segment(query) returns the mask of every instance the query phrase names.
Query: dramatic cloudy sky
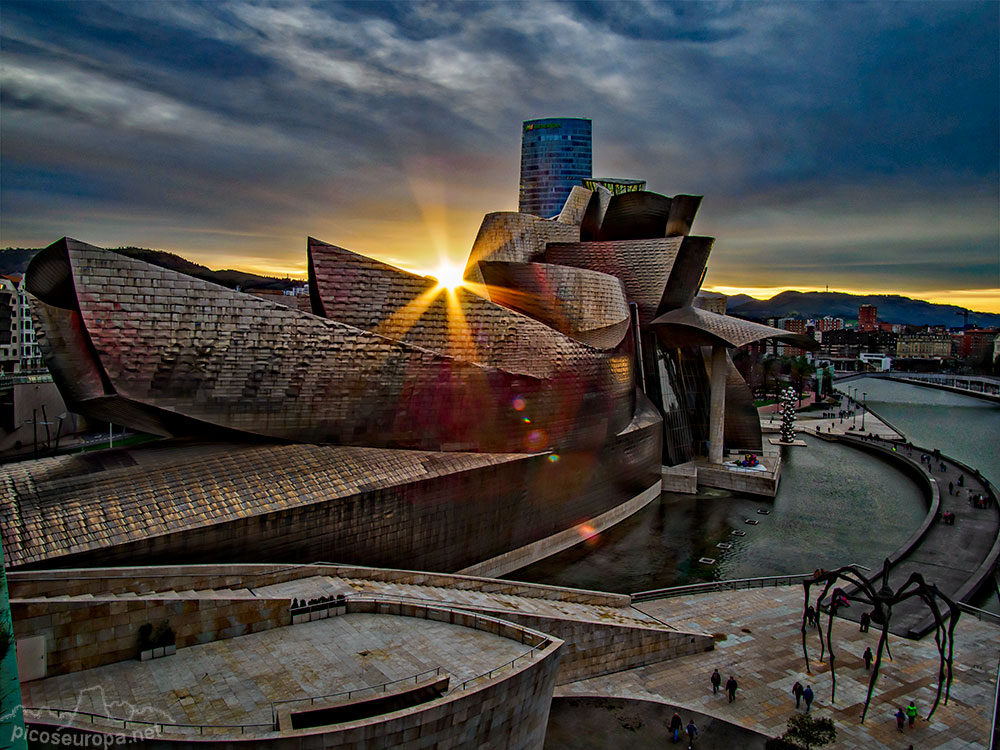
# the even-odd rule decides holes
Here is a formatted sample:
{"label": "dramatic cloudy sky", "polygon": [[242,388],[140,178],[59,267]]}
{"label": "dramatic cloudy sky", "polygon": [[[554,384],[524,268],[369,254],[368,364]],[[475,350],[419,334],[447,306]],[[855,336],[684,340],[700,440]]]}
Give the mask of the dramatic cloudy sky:
{"label": "dramatic cloudy sky", "polygon": [[1000,221],[998,217],[1000,3],[940,2],[587,2],[281,3],[259,2],[24,2],[2,0],[1,246],[43,246],[65,234],[103,246],[136,245],[171,250],[208,265],[302,275],[308,234],[423,272],[443,258],[463,261],[484,212],[516,209],[521,120],[545,116],[592,117],[596,174],[644,178],[655,192],[705,194],[695,231],[717,237],[707,283],[715,288],[889,290],[1000,311]]}

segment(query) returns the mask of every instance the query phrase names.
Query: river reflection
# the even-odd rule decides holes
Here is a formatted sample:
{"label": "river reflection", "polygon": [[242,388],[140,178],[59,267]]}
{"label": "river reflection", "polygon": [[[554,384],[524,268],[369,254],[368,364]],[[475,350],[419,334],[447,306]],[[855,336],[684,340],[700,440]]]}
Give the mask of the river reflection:
{"label": "river reflection", "polygon": [[[910,535],[926,515],[923,490],[912,478],[875,457],[855,449],[806,437],[808,447],[786,448],[778,495],[772,502],[721,490],[705,489],[696,496],[666,493],[639,513],[586,542],[506,576],[514,580],[627,593],[703,581],[801,572],[856,562],[875,568]],[[715,565],[699,564],[701,557],[715,558]],[[716,547],[719,543],[733,545],[729,550]],[[758,509],[770,510],[768,515],[757,514]],[[759,521],[756,525],[745,524],[746,519]],[[733,530],[745,532],[745,536],[732,535]]]}

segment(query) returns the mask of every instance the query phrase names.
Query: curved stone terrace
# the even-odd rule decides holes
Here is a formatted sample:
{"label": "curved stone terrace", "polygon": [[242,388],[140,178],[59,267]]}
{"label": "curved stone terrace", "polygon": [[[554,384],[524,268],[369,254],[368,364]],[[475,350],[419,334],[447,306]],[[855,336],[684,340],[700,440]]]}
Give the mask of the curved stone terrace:
{"label": "curved stone terrace", "polygon": [[[476,617],[476,627],[440,620],[442,610],[424,610],[402,616],[380,612],[349,612],[313,621],[184,648],[169,657],[145,661],[129,660],[22,684],[26,721],[90,728],[92,720],[100,728],[133,730],[152,723],[163,736],[278,736],[273,730],[278,710],[291,708],[308,709],[315,699],[317,705],[375,697],[384,691],[394,692],[438,676],[451,677],[445,699],[457,692],[500,678],[544,655],[543,651],[557,641],[491,618]],[[338,724],[309,731],[340,730]],[[467,613],[457,613],[463,621],[474,618]],[[117,722],[99,717],[116,717]]]}

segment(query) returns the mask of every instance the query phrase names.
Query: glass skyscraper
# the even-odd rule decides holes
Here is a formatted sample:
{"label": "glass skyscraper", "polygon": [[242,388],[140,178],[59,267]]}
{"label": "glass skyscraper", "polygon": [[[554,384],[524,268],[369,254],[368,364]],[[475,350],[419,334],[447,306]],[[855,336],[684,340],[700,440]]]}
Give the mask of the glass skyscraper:
{"label": "glass skyscraper", "polygon": [[523,125],[519,202],[519,211],[546,218],[558,215],[573,187],[592,176],[592,123],[590,119],[578,118],[544,118],[525,121]]}

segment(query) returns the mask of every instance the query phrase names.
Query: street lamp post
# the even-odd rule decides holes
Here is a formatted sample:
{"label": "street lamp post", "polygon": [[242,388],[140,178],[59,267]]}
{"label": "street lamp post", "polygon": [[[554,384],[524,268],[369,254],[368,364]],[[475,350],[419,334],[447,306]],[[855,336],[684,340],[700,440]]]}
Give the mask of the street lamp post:
{"label": "street lamp post", "polygon": [[851,407],[852,427],[856,426],[856,411],[855,407],[856,401],[857,387],[853,387],[854,392],[851,401],[850,405]]}
{"label": "street lamp post", "polygon": [[866,398],[867,392],[863,392],[862,416],[862,431],[864,431],[865,427]]}

